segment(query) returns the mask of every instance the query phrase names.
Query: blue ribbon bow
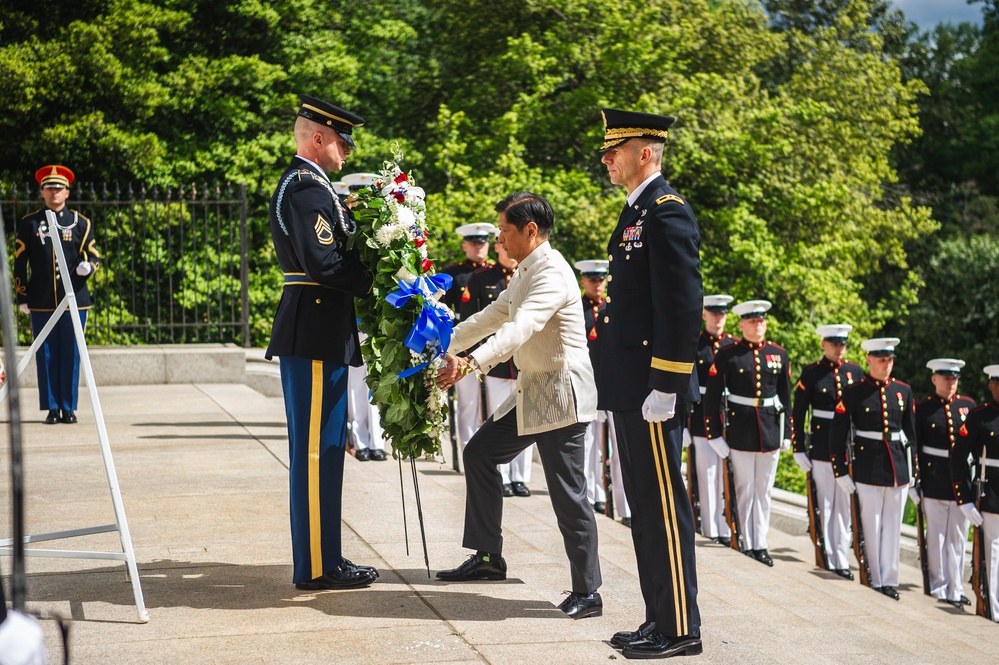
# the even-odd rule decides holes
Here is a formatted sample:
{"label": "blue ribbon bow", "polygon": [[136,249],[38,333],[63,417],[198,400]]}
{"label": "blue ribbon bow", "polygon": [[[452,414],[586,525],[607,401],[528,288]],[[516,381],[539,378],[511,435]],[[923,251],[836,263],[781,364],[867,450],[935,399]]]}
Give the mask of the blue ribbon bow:
{"label": "blue ribbon bow", "polygon": [[402,308],[413,296],[423,296],[423,300],[421,310],[404,343],[406,347],[417,353],[422,353],[428,344],[438,344],[436,355],[426,362],[398,373],[399,378],[406,378],[424,369],[434,360],[444,355],[448,348],[452,337],[453,322],[445,311],[434,306],[429,300],[430,296],[440,290],[447,291],[452,285],[453,279],[448,273],[428,277],[420,276],[412,283],[398,281],[399,289],[385,296],[386,302],[396,308]]}

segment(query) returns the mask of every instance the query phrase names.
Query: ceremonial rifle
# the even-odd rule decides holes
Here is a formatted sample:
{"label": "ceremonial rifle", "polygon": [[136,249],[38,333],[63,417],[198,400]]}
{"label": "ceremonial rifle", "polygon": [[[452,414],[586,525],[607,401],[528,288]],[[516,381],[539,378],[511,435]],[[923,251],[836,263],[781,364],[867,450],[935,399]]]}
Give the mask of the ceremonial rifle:
{"label": "ceremonial rifle", "polygon": [[[853,537],[853,547],[855,556],[858,562],[859,580],[862,585],[870,587],[870,569],[867,557],[866,546],[861,516],[861,507],[856,489],[851,494],[851,510]],[[848,444],[848,471],[850,478],[854,478],[853,468],[855,451],[854,450],[853,432],[851,427],[850,440]]]}
{"label": "ceremonial rifle", "polygon": [[[730,527],[731,534],[730,547],[742,553],[746,551],[739,517],[734,477],[731,462],[731,454],[723,460],[722,470],[723,476],[723,492],[725,503],[725,518]],[[722,417],[723,437],[727,442],[728,412],[728,391],[726,387],[722,397]]]}
{"label": "ceremonial rifle", "polygon": [[[985,540],[981,526],[974,526],[973,530],[972,561],[972,574],[970,582],[976,597],[976,614],[990,620],[994,620],[991,608],[990,596],[989,573],[990,557],[987,552]],[[975,490],[975,504],[980,512],[985,492],[986,476],[986,451],[983,445],[977,476],[974,482]]]}
{"label": "ceremonial rifle", "polygon": [[925,521],[924,511],[921,503],[915,505],[916,515],[917,542],[919,553],[923,590],[925,595],[931,595],[930,590],[930,585]]}
{"label": "ceremonial rifle", "polygon": [[453,468],[455,471],[460,473],[460,451],[457,433],[456,412],[456,392],[453,386],[447,389],[448,418],[449,432],[452,450]]}
{"label": "ceremonial rifle", "polygon": [[605,515],[613,520],[614,516],[613,491],[613,481],[611,473],[610,444],[609,428],[612,426],[609,413],[607,419],[603,422],[602,435],[602,479],[605,496]]}
{"label": "ceremonial rifle", "polygon": [[816,484],[810,470],[806,475],[806,487],[809,523],[808,528],[813,545],[815,557],[815,565],[828,571],[829,567],[828,557],[825,550],[824,537],[821,525],[821,517],[818,504]]}
{"label": "ceremonial rifle", "polygon": [[686,449],[687,458],[686,463],[687,489],[689,498],[693,513],[695,531],[704,535],[700,513],[699,485],[696,470],[696,454],[695,447],[692,441]]}

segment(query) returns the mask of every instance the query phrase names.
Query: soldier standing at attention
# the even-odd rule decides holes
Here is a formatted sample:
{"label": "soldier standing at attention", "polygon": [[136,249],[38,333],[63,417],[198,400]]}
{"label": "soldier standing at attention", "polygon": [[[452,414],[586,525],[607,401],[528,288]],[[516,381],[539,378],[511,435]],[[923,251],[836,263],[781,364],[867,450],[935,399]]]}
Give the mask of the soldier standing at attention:
{"label": "soldier standing at attention", "polygon": [[957,394],[960,371],[965,364],[961,359],[939,358],[928,361],[926,366],[933,372],[931,379],[935,389],[935,393],[916,402],[916,453],[919,464],[919,486],[908,491],[916,504],[921,502],[926,524],[926,550],[930,587],[930,595],[957,608],[971,602],[964,594],[962,578],[965,566],[965,555],[969,524],[968,518],[961,510],[955,498],[950,467],[950,457],[961,428],[976,404],[973,399]]}
{"label": "soldier standing at attention", "polygon": [[[795,460],[804,473],[811,472],[818,501],[825,554],[831,571],[849,580],[854,579],[849,562],[852,543],[850,496],[836,483],[830,459],[829,443],[835,408],[844,390],[862,379],[864,373],[859,365],[844,361],[848,335],[853,326],[840,324],[820,326],[815,331],[822,339],[823,358],[803,370],[794,390],[793,419],[794,428],[793,447]],[[811,410],[810,420],[806,429],[806,414]]]}
{"label": "soldier standing at attention", "polygon": [[608,244],[610,271],[604,319],[598,393],[599,409],[613,412],[626,493],[633,513],[632,530],[646,614],[637,631],[618,631],[610,640],[628,658],[661,658],[702,653],[696,577],[693,516],[681,471],[683,417],[687,402],[697,399],[696,376],[693,372],[703,295],[699,263],[700,233],[691,207],[667,183],[661,173],[664,146],[673,117],[604,108],[605,138],[600,150],[611,182],[627,189],[626,205]]}
{"label": "soldier standing at attention", "polygon": [[[693,402],[684,439],[684,445],[693,444],[695,452],[695,471],[697,475],[700,505],[701,533],[719,544],[728,546],[731,535],[730,528],[725,518],[722,460],[708,442],[705,432],[703,402],[700,400]],[[732,296],[722,294],[704,296],[702,317],[706,326],[699,336],[695,366],[698,376],[699,390],[702,400],[707,391],[708,371],[714,361],[716,353],[721,349],[736,343],[737,339],[724,331]]]}
{"label": "soldier standing at attention", "polygon": [[[837,482],[845,492],[858,494],[872,588],[896,600],[898,596],[901,526],[907,488],[915,484],[913,450],[916,439],[914,407],[910,386],[891,377],[898,338],[867,339],[861,346],[867,353],[868,372],[860,382],[846,389],[836,407],[830,444],[830,456]],[[847,446],[853,428],[853,478],[848,473]]]}
{"label": "soldier standing at attention", "polygon": [[[767,313],[772,304],[764,299],[740,303],[731,310],[740,317],[739,326],[743,336],[738,342],[719,350],[709,371],[708,387],[704,399],[705,431],[709,443],[722,459],[731,455],[739,518],[747,555],[769,566],[774,565],[767,546],[771,507],[771,494],[775,480],[780,450],[789,450],[792,427],[790,412],[790,366],[787,351],[766,339]],[[728,420],[727,429],[723,430],[722,409]],[[727,405],[723,404],[723,394],[728,388]]]}

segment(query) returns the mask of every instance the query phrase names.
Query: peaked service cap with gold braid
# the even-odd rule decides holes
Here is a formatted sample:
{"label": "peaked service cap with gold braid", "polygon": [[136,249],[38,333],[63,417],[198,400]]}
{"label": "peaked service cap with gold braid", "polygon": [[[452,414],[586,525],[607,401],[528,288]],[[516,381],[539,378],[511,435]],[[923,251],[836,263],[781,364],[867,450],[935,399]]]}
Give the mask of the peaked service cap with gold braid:
{"label": "peaked service cap with gold braid", "polygon": [[631,138],[641,137],[665,142],[669,128],[675,121],[676,117],[604,108],[602,114],[605,130],[604,142],[598,151],[603,152],[621,145]]}
{"label": "peaked service cap with gold braid", "polygon": [[35,179],[42,188],[51,187],[68,187],[74,181],[75,177],[72,171],[67,167],[60,165],[47,165],[39,169],[35,175]]}
{"label": "peaked service cap with gold braid", "polygon": [[332,128],[340,137],[344,139],[351,148],[356,147],[351,135],[354,127],[358,127],[364,124],[364,119],[332,104],[304,94],[299,94],[301,105],[297,115],[308,119],[319,124]]}

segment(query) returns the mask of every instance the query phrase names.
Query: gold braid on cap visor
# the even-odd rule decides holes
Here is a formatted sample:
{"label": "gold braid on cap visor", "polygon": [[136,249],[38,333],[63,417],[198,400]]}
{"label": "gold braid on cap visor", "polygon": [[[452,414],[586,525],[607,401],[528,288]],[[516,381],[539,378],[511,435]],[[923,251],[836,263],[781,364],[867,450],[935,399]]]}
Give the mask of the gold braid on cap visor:
{"label": "gold braid on cap visor", "polygon": [[668,136],[668,130],[661,130],[637,128],[616,128],[605,130],[604,144],[600,148],[605,149],[621,144],[627,139],[647,136],[659,138],[665,140]]}

